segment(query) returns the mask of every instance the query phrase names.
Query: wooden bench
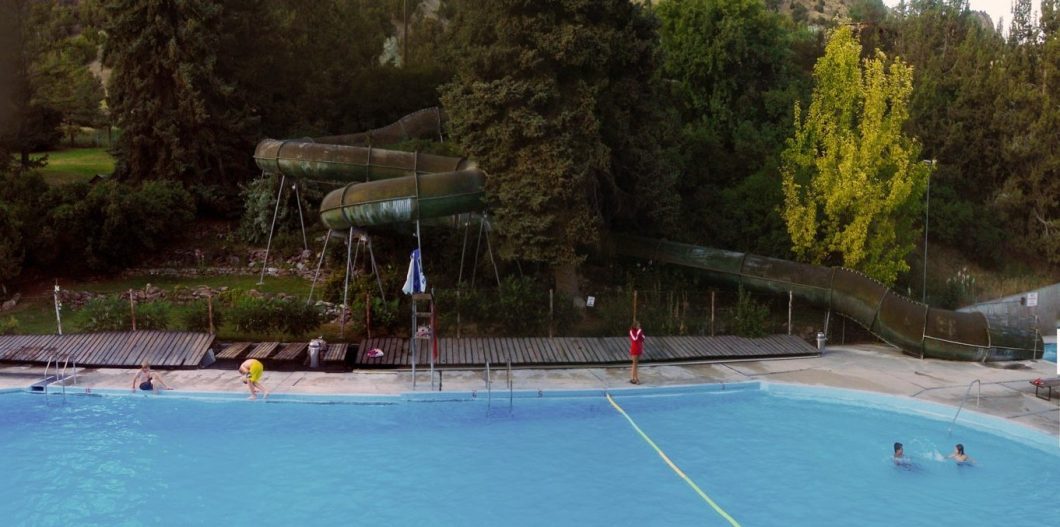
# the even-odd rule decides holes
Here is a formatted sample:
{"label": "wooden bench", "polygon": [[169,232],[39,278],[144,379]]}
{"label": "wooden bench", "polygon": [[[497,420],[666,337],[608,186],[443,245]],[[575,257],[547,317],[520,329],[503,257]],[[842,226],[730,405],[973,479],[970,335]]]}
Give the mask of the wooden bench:
{"label": "wooden bench", "polygon": [[252,345],[252,343],[247,342],[231,343],[214,357],[218,360],[235,360],[240,358]]}
{"label": "wooden bench", "polygon": [[[1047,400],[1051,400],[1054,387],[1060,387],[1060,378],[1055,378],[1051,379],[1038,379],[1030,381],[1031,384],[1035,386],[1035,393],[1036,397]],[[1042,389],[1047,389],[1047,397],[1041,397],[1040,392]]]}
{"label": "wooden bench", "polygon": [[303,342],[299,343],[290,343],[284,346],[273,358],[274,361],[291,361],[300,362],[304,361],[306,354],[308,343]]}
{"label": "wooden bench", "polygon": [[246,359],[256,359],[260,360],[267,359],[281,344],[277,342],[263,342],[254,347],[247,355]]}
{"label": "wooden bench", "polygon": [[344,363],[347,355],[348,347],[348,343],[329,343],[322,359],[323,363]]}

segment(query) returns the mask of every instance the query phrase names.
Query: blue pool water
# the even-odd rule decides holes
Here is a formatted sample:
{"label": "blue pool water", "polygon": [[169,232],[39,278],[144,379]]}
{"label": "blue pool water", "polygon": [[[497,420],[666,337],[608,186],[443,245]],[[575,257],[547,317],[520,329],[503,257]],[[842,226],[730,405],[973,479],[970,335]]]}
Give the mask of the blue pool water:
{"label": "blue pool water", "polygon": [[[602,396],[517,398],[509,415],[506,400],[487,413],[485,401],[421,402],[394,399],[395,404],[312,404],[183,399],[171,396],[139,397],[44,396],[20,392],[0,394],[0,519],[11,525],[728,525],[720,516],[664,463],[621,415]],[[669,392],[614,398],[648,435],[707,494],[742,525],[1015,525],[1036,523],[1059,515],[1060,453],[1055,438],[965,411],[950,437],[946,434],[953,409],[855,392],[754,385],[737,390]],[[897,469],[890,460],[892,442],[902,440],[917,469]],[[959,441],[978,464],[962,468],[943,458]],[[964,427],[966,416],[977,426]]]}

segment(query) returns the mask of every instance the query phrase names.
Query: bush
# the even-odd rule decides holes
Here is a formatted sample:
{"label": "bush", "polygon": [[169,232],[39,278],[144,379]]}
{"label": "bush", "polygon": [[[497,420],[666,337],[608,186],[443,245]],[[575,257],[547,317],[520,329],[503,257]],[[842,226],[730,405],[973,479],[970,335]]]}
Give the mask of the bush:
{"label": "bush", "polygon": [[317,328],[323,320],[323,313],[315,305],[306,305],[299,301],[288,301],[249,297],[245,296],[236,300],[229,313],[229,317],[236,330],[242,332],[264,334],[281,333],[292,336],[301,336]]}
{"label": "bush", "polygon": [[0,335],[13,335],[17,333],[19,329],[19,324],[18,320],[13,317],[9,317],[8,319],[4,320],[0,320]]}
{"label": "bush", "polygon": [[[208,332],[210,328],[209,313],[209,307],[206,300],[200,300],[190,304],[189,309],[182,314],[181,319],[184,328],[189,331],[204,332]],[[213,311],[214,330],[216,331],[223,323],[224,319],[218,305],[215,305]]]}
{"label": "bush", "polygon": [[[112,297],[100,297],[89,300],[80,311],[82,320],[81,327],[83,331],[90,332],[117,331],[128,331],[132,330],[131,308],[127,299]],[[169,323],[172,306],[169,302],[159,301],[136,304],[137,330],[165,330],[169,328]]]}
{"label": "bush", "polygon": [[98,297],[88,301],[80,311],[82,319],[81,327],[84,332],[120,331],[126,331],[131,329],[131,313],[127,302],[119,298]]}
{"label": "bush", "polygon": [[169,324],[172,306],[169,302],[161,301],[156,301],[136,305],[136,326],[138,330],[164,330],[169,329]]}
{"label": "bush", "polygon": [[765,335],[769,317],[769,310],[767,306],[756,301],[744,289],[741,284],[738,290],[738,299],[729,322],[729,329],[732,334],[745,337],[760,337]]}

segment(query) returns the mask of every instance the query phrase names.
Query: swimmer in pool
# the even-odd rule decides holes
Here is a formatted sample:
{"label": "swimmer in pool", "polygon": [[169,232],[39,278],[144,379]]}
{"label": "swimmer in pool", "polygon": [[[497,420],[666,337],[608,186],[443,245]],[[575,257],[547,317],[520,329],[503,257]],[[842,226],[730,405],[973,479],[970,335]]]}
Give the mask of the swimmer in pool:
{"label": "swimmer in pool", "polygon": [[251,395],[248,399],[257,399],[257,392],[260,391],[264,394],[263,398],[267,399],[269,393],[267,389],[259,382],[263,374],[264,368],[261,362],[255,359],[249,359],[240,364],[239,371],[243,376],[243,382],[247,385]]}
{"label": "swimmer in pool", "polygon": [[902,443],[896,441],[893,446],[894,450],[893,460],[895,465],[910,465],[910,460],[904,456],[904,449]]}
{"label": "swimmer in pool", "polygon": [[968,464],[974,464],[974,460],[968,456],[965,452],[963,444],[959,443],[955,445],[955,451],[947,457],[955,460],[957,464],[961,465]]}
{"label": "swimmer in pool", "polygon": [[[132,385],[132,391],[136,391],[138,387],[144,391],[154,391],[158,389],[172,390],[173,388],[166,384],[161,375],[151,369],[147,360],[143,360],[141,367],[135,374]],[[156,381],[162,388],[155,387]]]}

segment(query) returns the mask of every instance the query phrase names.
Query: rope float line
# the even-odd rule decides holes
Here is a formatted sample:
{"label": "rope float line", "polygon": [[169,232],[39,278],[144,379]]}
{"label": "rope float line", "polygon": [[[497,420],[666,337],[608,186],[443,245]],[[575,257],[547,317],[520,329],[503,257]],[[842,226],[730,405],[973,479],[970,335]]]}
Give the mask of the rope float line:
{"label": "rope float line", "polygon": [[678,467],[669,458],[618,404],[617,404],[609,393],[605,393],[606,398],[610,403],[631,425],[634,429],[657,453],[675,473],[679,476],[721,516],[729,522],[733,527],[740,527],[740,524],[725,511],[716,503],[690,478]]}

